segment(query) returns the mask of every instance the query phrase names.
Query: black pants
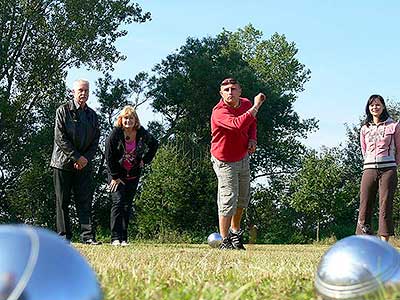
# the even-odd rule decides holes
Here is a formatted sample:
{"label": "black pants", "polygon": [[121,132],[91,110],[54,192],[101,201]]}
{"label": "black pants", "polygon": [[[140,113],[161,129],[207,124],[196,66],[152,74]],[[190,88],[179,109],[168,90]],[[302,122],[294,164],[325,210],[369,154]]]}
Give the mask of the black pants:
{"label": "black pants", "polygon": [[54,168],[53,175],[53,179],[56,197],[56,207],[57,229],[58,234],[65,237],[66,239],[71,240],[72,236],[69,208],[71,201],[71,196],[73,193],[81,231],[81,241],[85,241],[89,239],[94,239],[94,234],[92,228],[91,212],[93,191],[92,186],[92,173],[90,167],[88,166],[79,171],[67,171]]}
{"label": "black pants", "polygon": [[133,201],[138,185],[139,177],[134,178],[136,179],[130,180],[123,180],[125,184],[119,184],[117,190],[111,194],[112,198],[112,203],[110,220],[111,232],[111,240],[127,241],[128,235],[128,227],[130,218],[132,214],[132,209]]}

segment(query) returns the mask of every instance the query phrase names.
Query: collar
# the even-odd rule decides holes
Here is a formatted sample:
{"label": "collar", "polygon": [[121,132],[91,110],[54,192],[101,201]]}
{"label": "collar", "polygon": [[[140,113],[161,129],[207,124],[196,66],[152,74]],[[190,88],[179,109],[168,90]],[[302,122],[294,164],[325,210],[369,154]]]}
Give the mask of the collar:
{"label": "collar", "polygon": [[88,107],[86,103],[85,105],[82,109],[80,106],[74,99],[70,101],[70,105],[69,106],[71,110],[77,110],[81,109],[85,111],[86,111]]}
{"label": "collar", "polygon": [[386,125],[386,124],[394,122],[392,118],[390,117],[389,117],[384,121],[380,122],[376,124],[374,122],[370,122],[370,125],[375,126],[377,126]]}
{"label": "collar", "polygon": [[75,100],[74,98],[73,102],[74,106],[75,109],[79,109],[80,107],[80,106]]}

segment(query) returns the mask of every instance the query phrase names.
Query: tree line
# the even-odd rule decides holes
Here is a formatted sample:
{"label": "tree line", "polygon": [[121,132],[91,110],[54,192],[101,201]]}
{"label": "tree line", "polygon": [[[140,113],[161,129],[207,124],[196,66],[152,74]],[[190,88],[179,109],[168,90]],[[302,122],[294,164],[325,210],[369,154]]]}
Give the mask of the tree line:
{"label": "tree line", "polygon": [[[318,122],[315,118],[301,119],[293,107],[299,93],[304,90],[304,84],[310,79],[311,71],[297,59],[298,48],[283,35],[276,33],[266,40],[262,32],[250,25],[233,32],[225,30],[213,37],[188,38],[183,46],[166,57],[149,72],[142,72],[127,80],[111,77],[113,64],[125,58],[114,46],[115,41],[128,33],[118,27],[123,24],[148,22],[152,17],[138,5],[125,0],[96,2],[89,5],[76,1],[17,1],[0,4],[0,130],[0,223],[25,223],[54,228],[55,222],[55,203],[51,172],[49,165],[53,140],[53,126],[56,107],[70,97],[64,82],[69,68],[82,66],[103,72],[104,76],[93,85],[98,102],[102,139],[94,162],[96,166],[94,208],[97,231],[105,237],[109,234],[109,216],[111,201],[107,188],[105,172],[104,141],[111,129],[115,116],[124,105],[130,104],[136,107],[148,103],[154,112],[162,116],[162,121],[152,121],[146,127],[160,141],[161,146],[153,162],[145,171],[135,201],[135,217],[130,227],[131,238],[172,242],[203,242],[208,234],[217,230],[216,179],[211,166],[209,150],[211,110],[219,99],[219,81],[228,76],[238,78],[242,86],[244,96],[251,98],[260,90],[269,98],[258,115],[258,146],[251,158],[253,192],[250,206],[246,213],[245,225],[250,233],[248,238],[260,243],[304,243],[331,237],[340,238],[354,233],[357,215],[359,182],[361,177],[362,161],[358,143],[358,124],[347,128],[347,140],[340,146],[318,152],[308,149],[302,142],[308,134],[318,129]],[[396,103],[391,103],[392,115],[397,116],[400,110]]]}

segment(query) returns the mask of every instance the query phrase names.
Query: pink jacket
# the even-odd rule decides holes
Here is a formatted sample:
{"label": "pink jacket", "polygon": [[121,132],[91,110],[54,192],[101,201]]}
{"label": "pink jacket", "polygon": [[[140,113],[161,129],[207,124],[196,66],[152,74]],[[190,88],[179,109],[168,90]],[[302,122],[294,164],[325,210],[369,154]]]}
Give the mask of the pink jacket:
{"label": "pink jacket", "polygon": [[386,121],[376,124],[363,125],[360,134],[360,140],[362,152],[364,159],[364,169],[369,169],[373,168],[375,169],[389,167],[395,167],[400,164],[400,126],[398,122],[394,122],[390,117]]}

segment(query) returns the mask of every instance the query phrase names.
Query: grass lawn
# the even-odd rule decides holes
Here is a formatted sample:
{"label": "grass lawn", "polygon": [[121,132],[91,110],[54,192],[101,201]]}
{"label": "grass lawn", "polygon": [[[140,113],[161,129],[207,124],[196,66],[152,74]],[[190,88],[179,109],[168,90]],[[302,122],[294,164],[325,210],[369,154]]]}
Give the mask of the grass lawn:
{"label": "grass lawn", "polygon": [[317,245],[247,245],[247,251],[221,251],[205,245],[177,244],[144,244],[134,243],[127,247],[117,247],[109,245],[93,246],[74,244],[77,250],[83,254],[96,272],[103,290],[105,300],[117,299],[121,300],[130,299],[221,299],[225,300],[244,299],[315,299],[313,288],[314,276],[319,260],[329,246]]}

